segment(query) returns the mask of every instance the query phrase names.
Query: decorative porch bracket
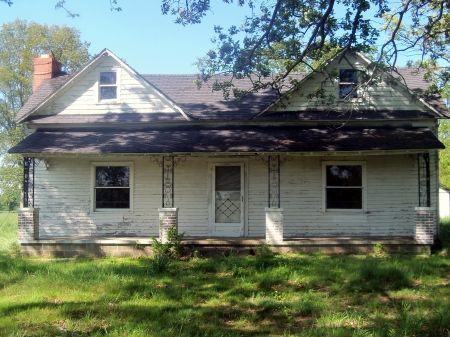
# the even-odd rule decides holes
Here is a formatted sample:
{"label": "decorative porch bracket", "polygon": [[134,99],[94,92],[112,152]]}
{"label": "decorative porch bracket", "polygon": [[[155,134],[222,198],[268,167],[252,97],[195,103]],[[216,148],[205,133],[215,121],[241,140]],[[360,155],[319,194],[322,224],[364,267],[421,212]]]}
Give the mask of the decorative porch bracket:
{"label": "decorative porch bracket", "polygon": [[162,169],[162,208],[174,208],[174,169],[182,160],[182,162],[186,161],[186,157],[165,156],[159,157],[154,156],[150,157],[151,162],[156,162]]}
{"label": "decorative porch bracket", "polygon": [[34,157],[24,157],[23,166],[23,207],[28,208],[34,208],[34,190],[35,172],[36,162]]}
{"label": "decorative porch bracket", "polygon": [[280,208],[280,169],[289,159],[289,161],[294,158],[291,156],[286,156],[280,157],[280,155],[268,155],[266,159],[263,156],[257,155],[255,160],[261,161],[264,165],[268,167],[268,208]]}
{"label": "decorative porch bracket", "polygon": [[427,153],[417,155],[418,167],[418,185],[419,203],[419,207],[430,207],[430,159],[428,153]]}

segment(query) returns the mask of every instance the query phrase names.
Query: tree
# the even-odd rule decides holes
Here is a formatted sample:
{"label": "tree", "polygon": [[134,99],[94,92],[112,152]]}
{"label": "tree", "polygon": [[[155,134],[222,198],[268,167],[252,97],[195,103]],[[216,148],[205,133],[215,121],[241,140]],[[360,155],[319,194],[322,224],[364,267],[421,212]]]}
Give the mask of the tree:
{"label": "tree", "polygon": [[33,59],[44,53],[51,53],[63,64],[63,70],[70,72],[75,71],[89,60],[88,43],[80,41],[80,34],[78,30],[66,26],[44,25],[26,21],[16,20],[16,21],[2,25],[0,32],[0,154],[2,158],[0,170],[0,189],[3,202],[13,203],[18,194],[22,179],[22,157],[15,155],[8,155],[6,151],[24,138],[24,131],[22,126],[14,124],[14,118],[32,93],[33,89]]}
{"label": "tree", "polygon": [[[234,86],[234,80],[244,77],[253,77],[253,86],[244,90],[234,90],[235,95],[270,87],[280,90],[285,86],[295,85],[288,77],[293,70],[301,68],[310,71],[321,71],[320,62],[334,55],[344,58],[347,52],[358,51],[370,57],[373,62],[370,75],[362,85],[367,85],[378,73],[378,69],[395,71],[400,54],[412,55],[417,61],[414,66],[427,70],[427,76],[434,81],[431,89],[438,90],[443,89],[439,84],[449,77],[446,69],[437,71],[439,61],[448,62],[450,60],[448,47],[450,40],[450,0],[403,0],[399,4],[386,0],[272,0],[260,2],[260,8],[256,9],[256,1],[248,0],[237,0],[238,5],[252,8],[255,14],[246,18],[240,26],[232,26],[226,30],[221,27],[215,27],[215,48],[197,62],[204,81],[216,74],[229,74],[231,79],[224,85],[215,87],[219,90],[228,90]],[[175,0],[162,0],[162,13],[176,15],[175,22],[183,25],[200,23],[202,18],[212,9],[210,0],[190,0],[182,2]],[[269,76],[274,70],[278,72],[277,76]],[[233,0],[222,0],[230,4]]]}

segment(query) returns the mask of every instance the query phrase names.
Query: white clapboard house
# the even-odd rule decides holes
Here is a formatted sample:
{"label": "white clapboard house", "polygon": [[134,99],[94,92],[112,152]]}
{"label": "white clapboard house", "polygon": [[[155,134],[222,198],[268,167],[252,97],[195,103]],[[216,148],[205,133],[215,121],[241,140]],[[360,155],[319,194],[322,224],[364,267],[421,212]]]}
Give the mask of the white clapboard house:
{"label": "white clapboard house", "polygon": [[[390,249],[421,250],[430,248],[439,237],[438,216],[438,150],[444,148],[437,138],[437,119],[450,117],[447,108],[439,97],[422,95],[429,84],[410,69],[399,69],[402,76],[384,73],[364,89],[359,89],[361,82],[367,80],[369,61],[357,53],[329,60],[323,73],[294,74],[299,81],[298,86],[280,96],[269,88],[246,96],[239,102],[234,99],[224,100],[222,92],[212,91],[215,78],[197,88],[195,75],[141,75],[106,48],[75,74],[61,74],[59,63],[47,54],[35,60],[35,91],[15,119],[26,128],[27,137],[9,151],[24,157],[24,180],[23,207],[19,209],[19,242],[27,254],[128,254],[149,243],[150,235],[164,240],[169,227],[176,226],[188,245],[199,245],[244,247],[267,243],[280,250],[367,251],[380,242]],[[244,87],[250,83],[239,80]]]}

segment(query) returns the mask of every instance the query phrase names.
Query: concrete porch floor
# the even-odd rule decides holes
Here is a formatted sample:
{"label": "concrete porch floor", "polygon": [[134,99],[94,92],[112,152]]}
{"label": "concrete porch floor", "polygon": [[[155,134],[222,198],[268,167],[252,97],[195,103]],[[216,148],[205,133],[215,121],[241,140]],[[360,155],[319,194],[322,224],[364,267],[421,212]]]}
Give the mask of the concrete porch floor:
{"label": "concrete porch floor", "polygon": [[[31,256],[48,256],[71,257],[83,255],[103,256],[107,255],[120,256],[134,256],[151,255],[151,238],[129,237],[80,237],[64,238],[48,238],[37,240],[24,241],[20,242],[24,254]],[[413,237],[324,237],[320,238],[285,238],[282,243],[271,245],[274,252],[299,252],[308,253],[319,252],[331,254],[348,253],[346,254],[369,253],[374,252],[377,244],[381,244],[384,250],[389,253],[402,252],[412,252],[429,254],[431,250],[429,245],[418,243]],[[198,251],[202,253],[215,252],[236,251],[244,254],[249,253],[255,246],[266,244],[265,237],[237,238],[219,237],[215,238],[197,237],[184,237],[182,241],[188,252]]]}

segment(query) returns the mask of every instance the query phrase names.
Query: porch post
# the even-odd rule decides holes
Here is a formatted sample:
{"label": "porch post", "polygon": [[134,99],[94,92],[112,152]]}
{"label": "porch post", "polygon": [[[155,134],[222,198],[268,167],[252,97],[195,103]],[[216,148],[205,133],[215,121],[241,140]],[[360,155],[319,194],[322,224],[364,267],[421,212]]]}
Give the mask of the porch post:
{"label": "porch post", "polygon": [[27,208],[30,207],[34,208],[34,190],[35,170],[35,166],[36,166],[34,157],[23,157],[23,194],[22,199],[23,203],[23,207]]}
{"label": "porch post", "polygon": [[178,208],[158,208],[159,216],[159,239],[161,243],[166,243],[168,238],[167,239],[167,235],[170,229],[175,226],[177,229],[177,234],[178,232]]}
{"label": "porch post", "polygon": [[280,180],[281,175],[280,173],[280,169],[288,160],[292,160],[292,156],[285,156],[281,159],[279,155],[268,155],[266,160],[264,157],[257,155],[255,159],[261,161],[264,165],[268,167],[268,207],[265,208],[266,220],[266,242],[273,244],[283,242],[283,208],[280,208],[281,203]]}
{"label": "porch post", "polygon": [[168,231],[175,226],[178,234],[178,208],[174,208],[174,168],[181,162],[185,162],[187,157],[181,156],[183,157],[165,156],[161,157],[151,156],[150,161],[156,162],[162,169],[162,208],[158,208],[159,216],[159,238],[161,243],[166,243]]}
{"label": "porch post", "polygon": [[34,195],[35,173],[36,161],[34,157],[23,157],[23,188],[22,203],[23,207],[18,209],[18,242],[27,242],[35,240],[39,240],[39,208],[34,208],[34,201],[35,197]]}
{"label": "porch post", "polygon": [[19,243],[23,242],[27,242],[35,240],[39,240],[39,208],[18,208],[18,239]]}
{"label": "porch post", "polygon": [[415,207],[415,228],[414,233],[416,241],[421,244],[434,244],[434,225],[436,218],[436,207]]}
{"label": "porch post", "polygon": [[431,200],[430,199],[430,158],[428,153],[417,154],[418,178],[418,187],[419,207],[430,207]]}
{"label": "porch post", "polygon": [[269,244],[275,244],[283,242],[283,208],[273,208],[265,207],[266,221],[266,242]]}
{"label": "porch post", "polygon": [[415,240],[420,244],[434,244],[434,234],[435,222],[437,219],[437,214],[436,207],[430,207],[431,201],[430,194],[430,158],[428,153],[417,154],[418,180],[418,191],[419,207],[415,207],[415,213],[414,217],[415,221],[414,234]]}

